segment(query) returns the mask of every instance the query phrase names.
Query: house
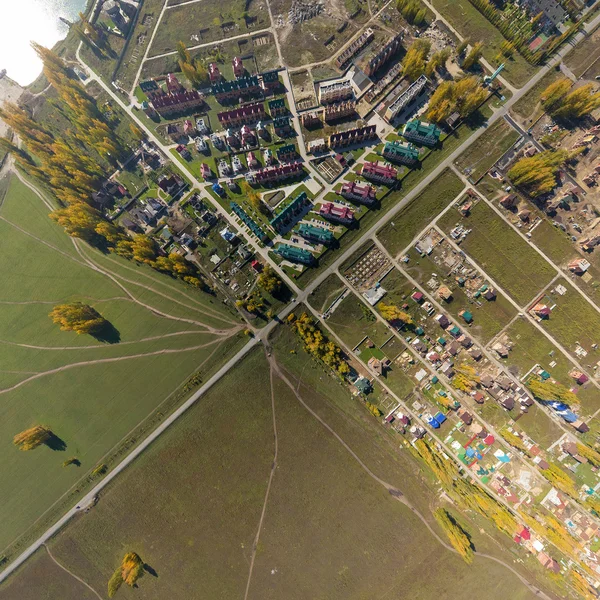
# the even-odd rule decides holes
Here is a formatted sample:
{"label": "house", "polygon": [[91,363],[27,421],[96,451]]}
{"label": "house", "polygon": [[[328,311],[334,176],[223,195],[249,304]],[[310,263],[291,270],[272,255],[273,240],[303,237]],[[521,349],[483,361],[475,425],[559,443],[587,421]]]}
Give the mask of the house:
{"label": "house", "polygon": [[288,230],[295,225],[295,224],[312,204],[306,192],[300,192],[291,202],[287,203],[283,209],[270,221],[270,224],[277,232],[282,233]]}
{"label": "house", "polygon": [[196,129],[194,125],[191,120],[187,119],[184,122],[183,130],[185,135],[191,136],[196,134]]}
{"label": "house", "polygon": [[207,152],[208,148],[208,144],[207,144],[206,140],[200,137],[196,137],[194,141],[195,143],[196,148],[199,153],[203,153]]}
{"label": "house", "polygon": [[340,132],[334,133],[329,136],[329,145],[331,148],[346,147],[362,143],[366,141],[377,139],[376,125],[367,125],[364,126]]}
{"label": "house", "polygon": [[309,141],[307,145],[307,152],[311,154],[315,154],[327,151],[328,147],[327,141],[323,138],[319,138],[314,140]]}
{"label": "house", "polygon": [[366,161],[362,166],[361,174],[365,179],[389,186],[395,184],[397,177],[397,170],[389,165],[381,164],[378,162],[372,162]]}
{"label": "house", "polygon": [[548,319],[551,313],[551,309],[546,305],[541,303],[537,303],[532,309],[532,312],[541,319]]}
{"label": "house", "polygon": [[345,100],[347,101],[337,102],[326,105],[324,112],[324,120],[329,123],[338,120],[348,117],[356,113],[356,102],[353,100]]}
{"label": "house", "polygon": [[292,163],[280,166],[267,167],[251,173],[246,173],[245,178],[251,184],[262,185],[282,181],[293,178],[295,178],[303,174],[303,164],[298,162],[299,163]]}
{"label": "house", "polygon": [[403,135],[407,140],[422,144],[431,147],[435,146],[439,141],[441,135],[441,131],[435,124],[431,124],[415,119],[414,119],[406,123],[403,131]]}
{"label": "house", "polygon": [[528,209],[524,208],[518,212],[518,217],[524,222],[528,222],[530,218],[532,212]]}
{"label": "house", "polygon": [[480,382],[483,387],[487,388],[491,388],[494,384],[494,380],[492,376],[488,374],[485,374],[480,377]]}
{"label": "house", "polygon": [[373,356],[367,362],[369,368],[378,376],[383,376],[390,363],[389,359],[385,359],[381,360]]}
{"label": "house", "polygon": [[242,59],[238,56],[235,56],[232,61],[232,65],[234,76],[237,78],[243,77],[245,74],[245,70]]}
{"label": "house", "polygon": [[465,425],[471,425],[473,418],[472,416],[467,410],[463,409],[459,409],[457,413],[458,416]]}
{"label": "house", "polygon": [[372,392],[372,386],[370,381],[364,377],[360,377],[353,383],[358,392],[364,395],[366,395]]}
{"label": "house", "polygon": [[258,161],[253,151],[247,153],[247,163],[249,168],[254,168],[258,166]]}
{"label": "house", "polygon": [[584,273],[589,269],[591,265],[586,259],[582,258],[577,258],[568,263],[568,269],[572,272],[578,275],[582,275]]}
{"label": "house", "polygon": [[443,285],[438,288],[438,289],[436,293],[439,298],[449,303],[452,299],[452,292],[447,286]]}
{"label": "house", "polygon": [[210,63],[208,67],[209,78],[211,83],[216,83],[220,81],[221,79],[221,74],[219,69],[216,63]]}
{"label": "house", "polygon": [[237,215],[240,219],[260,241],[264,241],[269,238],[259,225],[245,212],[243,208],[236,203],[231,201],[230,206],[233,213]]}
{"label": "house", "polygon": [[424,296],[422,292],[418,291],[415,291],[411,296],[411,297],[415,302],[420,304],[423,300]]}
{"label": "house", "polygon": [[354,221],[354,212],[347,207],[344,207],[331,203],[322,204],[319,213],[321,216],[328,220],[348,226]]}
{"label": "house", "polygon": [[492,346],[492,350],[496,352],[501,358],[506,358],[508,357],[509,349],[503,344],[499,342],[497,342]]}
{"label": "house", "polygon": [[222,104],[233,101],[238,102],[240,98],[246,98],[259,96],[263,93],[257,76],[245,76],[232,81],[218,81],[212,87],[212,92],[218,102]]}
{"label": "house", "polygon": [[517,195],[513,193],[514,194],[508,194],[502,197],[499,201],[500,205],[507,209],[513,208],[517,203],[518,199]]}
{"label": "house", "polygon": [[482,351],[478,348],[474,347],[469,350],[469,355],[476,361],[477,361],[481,360],[482,356]]}
{"label": "house", "polygon": [[295,144],[290,144],[279,147],[276,151],[277,157],[278,162],[290,162],[296,159],[298,155]]}
{"label": "house", "polygon": [[582,385],[586,383],[589,379],[587,375],[580,371],[576,369],[573,369],[569,374],[576,382],[577,384]]}
{"label": "house", "polygon": [[442,328],[445,329],[450,325],[450,321],[449,320],[446,316],[442,314],[438,314],[435,318],[435,319]]}
{"label": "house", "polygon": [[208,127],[204,118],[201,117],[196,120],[196,128],[198,132],[199,133],[203,135],[208,135],[210,132]]}
{"label": "house", "polygon": [[280,82],[278,72],[275,70],[261,73],[261,81],[262,87],[265,92],[270,93],[280,87]]}
{"label": "house", "polygon": [[287,116],[282,116],[274,118],[273,121],[274,133],[280,137],[288,137],[294,132],[293,128],[290,123],[290,118]]}
{"label": "house", "polygon": [[367,184],[359,184],[355,182],[347,182],[343,184],[339,193],[343,198],[360,203],[360,204],[371,205],[376,202],[376,192],[375,188]]}
{"label": "house", "polygon": [[581,433],[585,433],[589,432],[589,427],[586,423],[579,419],[570,424],[575,428],[575,429]]}
{"label": "house", "polygon": [[305,128],[310,129],[321,125],[321,119],[322,111],[310,111],[300,114],[300,122]]}
{"label": "house", "polygon": [[307,250],[285,244],[279,243],[274,252],[283,258],[292,262],[298,263],[310,266],[315,262],[314,255]]}
{"label": "house", "polygon": [[367,28],[364,32],[341,53],[338,56],[335,60],[335,64],[337,68],[342,69],[350,62],[351,58],[355,55],[375,38],[375,33],[371,28]]}
{"label": "house", "polygon": [[243,125],[240,131],[242,145],[247,147],[256,145],[257,139],[255,134],[248,125]]}
{"label": "house", "polygon": [[320,104],[324,105],[353,98],[354,94],[351,82],[347,80],[344,80],[331,83],[324,83],[319,86],[318,99]]}
{"label": "house", "polygon": [[183,89],[183,91],[164,93],[154,95],[150,101],[153,108],[161,117],[165,118],[180,113],[189,112],[193,110],[197,110],[204,105],[204,96],[196,90],[187,90]]}
{"label": "house", "polygon": [[382,153],[384,157],[392,163],[413,166],[419,161],[419,150],[413,145],[414,144],[396,141],[386,142]]}
{"label": "house", "polygon": [[557,0],[523,0],[522,4],[532,18],[542,13],[542,27],[549,32],[558,27],[568,16],[566,11]]}
{"label": "house", "polygon": [[268,101],[268,106],[269,112],[272,118],[273,118],[287,114],[288,110],[284,98],[279,98]]}
{"label": "house", "polygon": [[383,117],[390,123],[407,107],[422,93],[428,82],[426,75],[422,75],[399,95],[388,107]]}
{"label": "house", "polygon": [[303,238],[309,241],[323,245],[330,245],[335,239],[334,233],[330,230],[323,227],[318,227],[305,223],[301,223],[299,227],[298,232]]}
{"label": "house", "polygon": [[[459,316],[461,316],[466,323],[469,324],[473,322],[473,318],[472,313],[466,310],[462,310],[459,312]],[[439,294],[439,289],[438,292]]]}
{"label": "house", "polygon": [[479,404],[483,404],[485,399],[485,395],[481,392],[476,390],[473,394],[473,398],[475,402]]}
{"label": "house", "polygon": [[213,176],[212,170],[210,169],[209,165],[205,163],[201,163],[201,175],[204,180],[206,180],[212,178]]}
{"label": "house", "polygon": [[484,292],[483,297],[488,301],[492,301],[496,299],[496,292],[493,288],[489,288]]}
{"label": "house", "polygon": [[244,124],[253,123],[265,118],[266,115],[263,103],[253,103],[232,110],[220,112],[216,115],[220,124],[225,128],[234,127],[238,127]]}
{"label": "house", "polygon": [[187,160],[191,159],[191,155],[189,151],[185,145],[181,144],[176,147],[176,151],[180,156],[186,160]]}
{"label": "house", "polygon": [[379,49],[375,53],[368,61],[366,65],[364,65],[363,70],[366,75],[370,77],[376,73],[391,57],[395,55],[401,46],[404,33],[403,31],[399,32],[395,36]]}

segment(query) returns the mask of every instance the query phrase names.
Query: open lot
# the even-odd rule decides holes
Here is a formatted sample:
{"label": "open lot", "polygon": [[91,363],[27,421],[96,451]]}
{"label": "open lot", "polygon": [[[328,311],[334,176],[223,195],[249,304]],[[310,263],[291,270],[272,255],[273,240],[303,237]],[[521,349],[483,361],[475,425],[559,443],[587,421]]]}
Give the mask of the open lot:
{"label": "open lot", "polygon": [[[600,358],[600,351],[596,347],[600,339],[600,314],[596,308],[592,306],[564,279],[559,279],[552,288],[546,291],[540,301],[553,309],[549,318],[542,321],[543,327],[547,329],[558,342],[564,346],[576,357],[576,348],[580,347],[587,353],[586,357],[580,354],[581,363],[592,368]],[[567,290],[563,295],[559,294],[556,289],[560,284]]]}
{"label": "open lot", "polygon": [[154,56],[167,52],[175,50],[177,42],[181,41],[187,46],[193,46],[221,39],[245,34],[264,29],[270,26],[269,16],[263,0],[253,0],[249,2],[242,0],[231,0],[226,4],[213,0],[202,0],[201,2],[172,7],[165,11],[148,56]]}
{"label": "open lot", "polygon": [[395,218],[378,232],[377,236],[388,251],[394,256],[401,252],[414,238],[424,228],[445,208],[457,197],[464,188],[463,182],[449,169],[441,174],[437,180],[430,185],[401,211]]}
{"label": "open lot", "polygon": [[463,217],[453,208],[439,220],[440,227],[448,234],[458,223],[471,231],[461,243],[461,248],[471,256],[481,268],[511,295],[521,305],[526,304],[549,283],[555,274],[554,269],[484,202],[480,200],[467,217]]}
{"label": "open lot", "polygon": [[565,64],[570,68],[577,77],[581,77],[586,71],[600,59],[600,28],[597,28],[593,33],[589,35],[569,53],[565,60]]}
{"label": "open lot", "polygon": [[543,109],[540,103],[541,95],[548,86],[563,76],[559,70],[553,69],[547,73],[521,98],[511,107],[510,112],[515,116],[523,123],[528,124],[534,121],[543,113]]}
{"label": "open lot", "polygon": [[346,286],[344,284],[336,274],[332,274],[312,293],[309,299],[311,305],[317,310],[323,313],[338,296],[342,293]]}
{"label": "open lot", "polygon": [[496,122],[472,144],[469,147],[454,163],[461,171],[473,181],[476,182],[508,151],[519,138],[519,134],[510,126],[506,120],[501,119]]}
{"label": "open lot", "polygon": [[[195,372],[200,381],[241,342],[239,318],[224,307],[218,299],[143,267],[78,243],[79,251],[68,236],[47,217],[48,208],[16,178],[12,178],[0,210],[0,234],[4,245],[0,260],[3,271],[0,355],[0,394],[2,398],[2,418],[0,422],[0,442],[4,459],[0,468],[0,487],[11,492],[3,501],[0,554],[19,539],[21,546],[40,528],[56,517],[56,513],[66,502],[71,504],[91,482],[89,474],[100,462],[109,466],[162,418],[155,410],[167,415],[182,398],[177,389]],[[114,327],[106,341],[60,330],[47,315],[57,303],[82,301],[95,307]],[[36,424],[47,425],[66,446],[58,452],[44,446],[29,452],[21,452],[12,445],[13,435]],[[63,461],[75,456],[82,465],[62,468]]]}
{"label": "open lot", "polygon": [[[190,591],[215,600],[242,597],[245,591],[253,540],[258,524],[274,449],[269,371],[263,354],[258,349],[213,389],[104,493],[96,507],[56,537],[50,545],[54,558],[101,593],[124,550],[136,550],[158,576],[144,575],[137,590],[120,589],[119,597],[148,599],[190,598]],[[367,475],[345,448],[300,404],[287,385],[275,375],[273,389],[278,439],[277,465],[267,503],[248,598],[301,600],[323,596],[335,600],[357,600],[368,597],[458,598],[473,594],[485,584],[487,597],[529,600],[534,596],[499,564],[477,557],[470,567],[442,547],[416,516]],[[419,477],[417,468],[407,450],[394,450],[377,421],[332,378],[303,353],[298,343],[285,332],[275,341],[276,352],[305,403],[318,413],[376,473],[401,489],[430,520],[428,503],[439,501]],[[42,552],[0,590],[1,600],[30,600],[41,597],[57,568]],[[72,578],[69,586],[57,587],[62,600],[89,600],[79,582]],[[478,532],[474,540],[477,547],[509,561],[508,554]],[[439,577],[429,577],[422,569],[423,563],[434,561]],[[236,394],[241,378],[247,382],[248,396]],[[376,579],[369,575],[381,569],[392,575]],[[58,586],[63,578],[60,574],[52,584]]]}
{"label": "open lot", "polygon": [[[464,38],[469,38],[473,41],[480,41],[484,43],[483,54],[493,67],[499,66],[495,58],[498,54],[501,46],[505,39],[499,31],[467,0],[431,0],[434,6],[460,34]],[[517,87],[524,86],[537,69],[529,64],[524,58],[516,52],[511,58],[505,61],[505,67],[503,75],[509,82]]]}

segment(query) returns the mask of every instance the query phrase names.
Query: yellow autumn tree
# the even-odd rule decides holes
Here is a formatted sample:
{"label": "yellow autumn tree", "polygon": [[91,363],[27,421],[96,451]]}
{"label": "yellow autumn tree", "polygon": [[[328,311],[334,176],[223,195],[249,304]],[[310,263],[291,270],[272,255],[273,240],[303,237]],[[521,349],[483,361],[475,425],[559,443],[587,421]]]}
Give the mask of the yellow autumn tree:
{"label": "yellow autumn tree", "polygon": [[108,583],[108,596],[112,598],[123,583],[124,583],[132,588],[143,574],[145,565],[139,555],[133,552],[127,552],[123,558],[121,564],[112,575]]}
{"label": "yellow autumn tree", "polygon": [[414,322],[409,314],[401,310],[396,306],[392,304],[388,305],[387,306],[384,302],[380,302],[377,307],[382,317],[391,323],[400,321],[404,324],[413,324]]}
{"label": "yellow autumn tree", "polygon": [[464,560],[469,564],[473,561],[474,552],[470,537],[468,533],[454,518],[448,511],[443,508],[438,508],[434,514],[436,519],[446,534],[451,544]]}
{"label": "yellow autumn tree", "polygon": [[79,334],[89,334],[93,335],[98,333],[105,328],[108,323],[93,307],[79,302],[56,305],[49,315],[52,319],[54,323],[60,325],[61,330],[66,331],[73,331]]}
{"label": "yellow autumn tree", "polygon": [[52,437],[52,431],[47,427],[38,425],[25,430],[13,437],[13,444],[23,451],[27,451],[35,448],[41,445],[47,441]]}

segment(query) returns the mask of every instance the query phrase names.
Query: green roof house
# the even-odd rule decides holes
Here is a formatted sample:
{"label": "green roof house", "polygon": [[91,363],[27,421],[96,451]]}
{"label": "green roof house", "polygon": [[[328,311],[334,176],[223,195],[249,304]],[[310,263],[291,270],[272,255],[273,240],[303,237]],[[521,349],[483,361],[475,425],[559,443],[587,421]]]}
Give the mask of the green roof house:
{"label": "green roof house", "polygon": [[306,223],[301,223],[298,230],[300,235],[304,238],[310,241],[325,245],[331,244],[334,239],[334,235],[332,231],[328,229],[311,225]]}
{"label": "green roof house", "polygon": [[466,323],[470,323],[473,322],[473,318],[472,314],[468,311],[467,310],[463,310],[459,313]]}
{"label": "green roof house", "polygon": [[428,146],[433,147],[438,143],[441,135],[441,130],[434,124],[424,122],[417,119],[414,119],[406,123],[403,132],[403,136],[408,140]]}
{"label": "green roof house", "polygon": [[414,144],[396,141],[391,142],[386,142],[382,155],[388,160],[393,163],[411,166],[417,163],[419,159],[419,150],[413,145]]}
{"label": "green roof house", "polygon": [[292,262],[308,265],[312,265],[314,262],[314,257],[312,253],[307,250],[285,244],[279,244],[275,250],[275,252],[283,258]]}

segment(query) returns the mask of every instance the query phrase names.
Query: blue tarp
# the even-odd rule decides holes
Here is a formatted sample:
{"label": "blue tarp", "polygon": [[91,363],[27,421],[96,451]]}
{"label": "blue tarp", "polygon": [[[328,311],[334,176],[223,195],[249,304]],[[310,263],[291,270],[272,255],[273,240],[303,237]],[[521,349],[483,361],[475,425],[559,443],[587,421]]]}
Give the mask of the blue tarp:
{"label": "blue tarp", "polygon": [[444,413],[439,412],[434,416],[435,420],[437,420],[439,424],[441,424],[446,421],[446,419],[445,415],[442,414]]}
{"label": "blue tarp", "polygon": [[568,405],[565,404],[557,401],[551,401],[547,403],[550,407],[557,411],[562,411],[567,410],[569,409]]}
{"label": "blue tarp", "polygon": [[431,417],[428,420],[428,424],[434,428],[435,429],[441,428],[439,423],[435,418]]}
{"label": "blue tarp", "polygon": [[569,423],[572,423],[578,420],[578,418],[576,414],[571,411],[565,411],[560,413],[560,415],[563,419]]}

